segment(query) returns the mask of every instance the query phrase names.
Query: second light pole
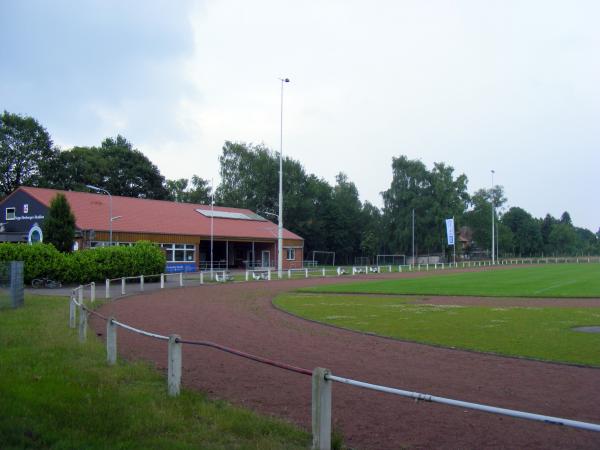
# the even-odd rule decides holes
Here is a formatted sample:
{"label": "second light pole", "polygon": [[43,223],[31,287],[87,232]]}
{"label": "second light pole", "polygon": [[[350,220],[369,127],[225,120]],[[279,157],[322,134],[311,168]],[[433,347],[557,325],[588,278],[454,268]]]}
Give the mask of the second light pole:
{"label": "second light pole", "polygon": [[492,265],[496,264],[495,263],[495,217],[494,194],[494,177],[495,171],[491,169],[492,181],[491,201],[492,211],[492,254],[491,252],[492,260]]}
{"label": "second light pole", "polygon": [[287,78],[280,78],[281,84],[280,120],[280,137],[279,172],[279,200],[278,229],[278,259],[277,266],[278,278],[282,279],[282,262],[283,240],[283,177],[282,179],[283,171],[283,160],[282,158],[283,148],[282,144],[283,140],[283,101],[284,83],[291,81]]}

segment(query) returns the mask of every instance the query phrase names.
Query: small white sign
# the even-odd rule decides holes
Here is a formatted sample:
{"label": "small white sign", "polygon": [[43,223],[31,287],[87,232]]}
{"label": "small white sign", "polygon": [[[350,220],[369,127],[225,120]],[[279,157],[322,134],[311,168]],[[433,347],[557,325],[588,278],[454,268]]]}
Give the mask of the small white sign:
{"label": "small white sign", "polygon": [[28,204],[23,204],[23,213],[26,214],[28,213]]}

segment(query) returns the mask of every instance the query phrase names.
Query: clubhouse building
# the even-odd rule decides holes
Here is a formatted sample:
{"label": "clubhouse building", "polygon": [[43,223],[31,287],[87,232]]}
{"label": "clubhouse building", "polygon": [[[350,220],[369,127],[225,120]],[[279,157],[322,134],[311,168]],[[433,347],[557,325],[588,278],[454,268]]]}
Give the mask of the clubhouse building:
{"label": "clubhouse building", "polygon": [[[277,266],[277,225],[247,209],[222,207],[106,195],[101,194],[28,187],[20,187],[0,202],[0,242],[34,242],[43,241],[42,225],[52,199],[60,192],[65,195],[76,219],[76,235],[75,250],[111,245],[131,245],[140,239],[158,243],[167,255],[167,272],[191,272],[211,268],[211,254],[213,269],[232,269],[273,268]],[[300,236],[283,229],[283,269],[302,268],[304,241]]]}

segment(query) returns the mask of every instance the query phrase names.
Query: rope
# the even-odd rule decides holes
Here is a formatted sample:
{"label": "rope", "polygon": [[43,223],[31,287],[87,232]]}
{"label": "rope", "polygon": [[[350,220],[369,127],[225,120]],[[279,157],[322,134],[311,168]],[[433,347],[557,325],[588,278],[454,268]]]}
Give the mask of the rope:
{"label": "rope", "polygon": [[98,317],[103,320],[106,321],[108,321],[108,317],[105,316],[101,314],[96,311],[90,309],[84,306],[84,309],[91,314]]}
{"label": "rope", "polygon": [[145,331],[145,330],[138,329],[122,323],[117,321],[113,319],[112,322],[113,323],[117,325],[130,331],[150,337],[151,337],[163,340],[169,340],[169,337],[162,335]]}
{"label": "rope", "polygon": [[269,365],[300,374],[312,376],[312,371],[265,358],[240,351],[208,341],[193,341],[180,339],[176,339],[178,343],[209,347],[229,353],[264,364]]}
{"label": "rope", "polygon": [[377,391],[384,392],[424,401],[439,403],[465,408],[509,416],[524,419],[533,420],[555,425],[561,425],[593,431],[600,432],[600,425],[596,424],[555,417],[536,414],[503,408],[500,408],[487,405],[468,402],[403,390],[358,381],[328,374],[324,377],[329,380]]}

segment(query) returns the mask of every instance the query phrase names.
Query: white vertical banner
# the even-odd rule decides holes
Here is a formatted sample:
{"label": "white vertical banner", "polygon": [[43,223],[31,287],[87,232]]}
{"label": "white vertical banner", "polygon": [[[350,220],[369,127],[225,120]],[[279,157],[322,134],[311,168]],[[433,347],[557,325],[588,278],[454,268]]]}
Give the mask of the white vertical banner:
{"label": "white vertical banner", "polygon": [[447,236],[447,241],[449,246],[454,246],[455,244],[455,239],[454,222],[454,218],[450,218],[445,220],[446,224]]}

